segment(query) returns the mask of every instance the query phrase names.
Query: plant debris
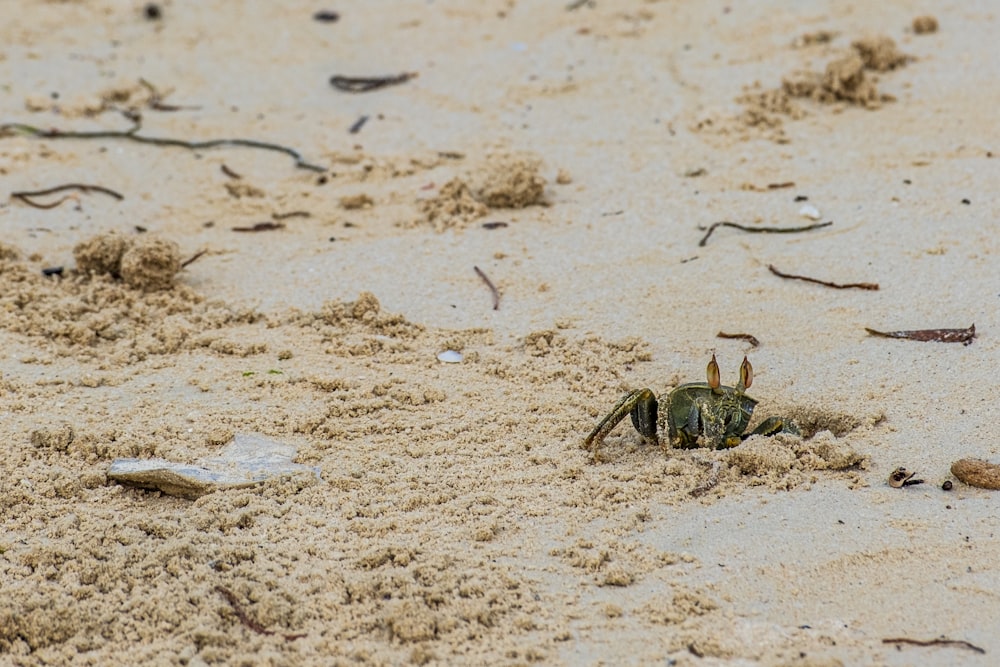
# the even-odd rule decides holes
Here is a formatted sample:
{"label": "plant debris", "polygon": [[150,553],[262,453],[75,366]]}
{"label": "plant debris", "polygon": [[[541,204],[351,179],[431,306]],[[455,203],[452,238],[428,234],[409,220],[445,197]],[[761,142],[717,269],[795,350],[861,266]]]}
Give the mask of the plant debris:
{"label": "plant debris", "polygon": [[[216,585],[215,590],[220,593],[233,610],[240,622],[253,631],[262,635],[272,635],[279,634],[274,631],[267,629],[257,621],[251,618],[243,608],[232,591],[221,585]],[[293,634],[288,634],[282,633],[281,635],[287,642],[307,636],[305,633]]]}
{"label": "plant debris", "polygon": [[499,310],[500,293],[494,284],[478,266],[474,266],[474,269],[477,274],[485,283],[491,291],[493,302],[493,310]]}
{"label": "plant debris", "polygon": [[886,332],[864,327],[870,335],[880,337],[914,340],[924,342],[944,342],[948,343],[959,342],[970,346],[976,336],[975,323],[966,329],[953,328],[949,329],[936,329],[893,331]]}
{"label": "plant debris", "polygon": [[758,347],[760,343],[756,337],[750,334],[740,333],[731,334],[720,331],[716,334],[718,338],[729,339],[738,339],[747,341],[754,347]]}
{"label": "plant debris", "polygon": [[771,273],[781,278],[799,280],[817,284],[837,289],[849,289],[853,288],[874,291],[879,289],[878,283],[869,283],[865,282],[859,283],[835,283],[804,276],[784,273],[780,271],[773,265],[768,266]]}
{"label": "plant debris", "polygon": [[297,150],[282,145],[249,139],[219,139],[200,141],[190,141],[168,137],[151,137],[138,134],[141,127],[141,119],[136,116],[130,116],[134,127],[123,131],[109,130],[87,131],[68,131],[56,128],[46,130],[23,123],[8,123],[0,124],[0,138],[20,134],[49,139],[120,139],[150,145],[179,147],[194,151],[223,147],[245,147],[284,153],[294,158],[296,167],[317,172],[326,172],[325,168],[306,161]]}
{"label": "plant debris", "polygon": [[265,221],[246,226],[241,226],[231,227],[232,231],[241,232],[258,232],[279,230],[285,228],[284,224],[280,222]]}
{"label": "plant debris", "polygon": [[406,72],[394,75],[371,77],[354,77],[339,75],[335,75],[330,78],[330,82],[333,87],[341,91],[355,93],[368,92],[395,85],[402,84],[419,75],[414,72]]}
{"label": "plant debris", "polygon": [[108,195],[120,201],[124,199],[124,195],[103,186],[78,183],[69,183],[41,190],[12,192],[10,196],[13,199],[19,199],[29,206],[41,209],[53,209],[71,197],[65,196],[52,203],[43,204],[32,200],[35,198],[69,190],[77,190],[85,193],[96,192]]}
{"label": "plant debris", "polygon": [[795,233],[809,231],[829,226],[834,223],[831,221],[803,226],[783,228],[773,227],[752,227],[728,221],[719,221],[707,227],[699,225],[697,229],[707,231],[699,242],[698,246],[705,246],[708,240],[717,227],[721,226],[730,227],[752,233]]}
{"label": "plant debris", "polygon": [[908,638],[886,638],[882,640],[882,644],[907,644],[919,646],[953,646],[968,649],[981,654],[985,654],[986,650],[965,640],[953,640],[942,637],[930,640],[920,640]]}

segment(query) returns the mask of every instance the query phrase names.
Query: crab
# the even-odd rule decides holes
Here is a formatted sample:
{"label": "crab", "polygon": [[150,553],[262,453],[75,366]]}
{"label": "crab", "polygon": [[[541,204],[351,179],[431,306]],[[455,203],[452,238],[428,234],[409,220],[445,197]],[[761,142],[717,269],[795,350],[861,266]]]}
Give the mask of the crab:
{"label": "crab", "polygon": [[746,432],[754,409],[758,402],[745,393],[752,383],[753,368],[745,356],[740,368],[740,379],[736,387],[721,386],[718,365],[714,353],[707,367],[707,382],[681,384],[659,399],[665,409],[658,415],[659,403],[651,390],[647,388],[632,391],[624,396],[585,439],[585,447],[596,454],[605,437],[629,414],[634,427],[648,444],[659,444],[658,430],[662,430],[665,420],[671,445],[680,448],[706,446],[716,449],[732,448],[753,435],[771,436],[780,433],[800,434],[798,428],[789,418],[769,417],[751,431]]}

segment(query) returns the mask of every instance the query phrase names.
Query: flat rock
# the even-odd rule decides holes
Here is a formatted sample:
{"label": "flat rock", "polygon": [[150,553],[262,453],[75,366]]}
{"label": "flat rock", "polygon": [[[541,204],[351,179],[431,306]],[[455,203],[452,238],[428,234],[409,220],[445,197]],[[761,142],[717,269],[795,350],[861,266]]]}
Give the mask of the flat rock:
{"label": "flat rock", "polygon": [[215,491],[252,486],[272,478],[306,472],[320,477],[319,469],[291,462],[297,452],[296,446],[276,441],[256,434],[236,434],[232,442],[224,447],[216,456],[199,460],[192,464],[172,462],[162,459],[139,459],[127,458],[114,460],[108,471],[108,478],[124,485],[160,491],[169,495],[193,499]]}

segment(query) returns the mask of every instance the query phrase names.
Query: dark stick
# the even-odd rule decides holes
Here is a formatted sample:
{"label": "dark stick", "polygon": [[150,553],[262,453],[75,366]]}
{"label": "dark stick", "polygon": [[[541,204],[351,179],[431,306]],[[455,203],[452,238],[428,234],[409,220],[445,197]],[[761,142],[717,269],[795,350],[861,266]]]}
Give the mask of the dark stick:
{"label": "dark stick", "polygon": [[286,226],[282,223],[278,222],[265,221],[263,222],[259,222],[249,226],[241,226],[231,227],[232,231],[241,232],[257,232],[270,231],[282,229]]}
{"label": "dark stick", "polygon": [[335,75],[330,78],[331,85],[341,91],[356,93],[373,91],[390,86],[404,83],[417,76],[417,73],[405,72],[400,74],[374,77],[354,77],[339,75]]}
{"label": "dark stick", "polygon": [[500,228],[504,228],[508,226],[508,222],[504,221],[493,221],[489,222],[482,223],[482,226],[484,229],[491,230]]}
{"label": "dark stick", "polygon": [[272,217],[275,221],[279,221],[287,219],[292,218],[298,217],[307,218],[311,217],[311,213],[307,211],[302,210],[298,210],[285,213],[272,213]]}
{"label": "dark stick", "polygon": [[498,289],[486,275],[478,266],[474,266],[474,269],[477,274],[485,283],[491,291],[493,302],[493,310],[498,310],[499,306],[500,296]]}
{"label": "dark stick", "polygon": [[723,226],[735,228],[744,231],[752,233],[794,233],[808,231],[825,227],[834,224],[831,221],[798,227],[783,228],[767,227],[751,227],[728,221],[719,221],[707,227],[699,225],[697,229],[708,231],[699,242],[698,246],[705,246],[709,238],[717,227]]}
{"label": "dark stick", "polygon": [[[225,600],[231,607],[241,623],[250,629],[259,634],[268,636],[277,634],[275,631],[269,630],[254,619],[250,618],[237,599],[235,594],[224,586],[218,585],[214,589],[222,595]],[[286,641],[290,641],[307,636],[304,633],[302,634],[283,634],[281,635]]]}
{"label": "dark stick", "polygon": [[0,138],[15,133],[22,133],[37,137],[53,139],[122,139],[139,143],[161,146],[181,147],[193,151],[222,147],[247,147],[284,153],[294,159],[296,167],[317,172],[326,172],[325,168],[306,162],[299,152],[291,148],[277,144],[248,139],[219,139],[193,142],[179,139],[164,137],[150,137],[137,134],[141,127],[140,119],[132,118],[134,126],[126,131],[65,131],[58,129],[43,130],[30,125],[19,123],[0,124]]}
{"label": "dark stick", "polygon": [[925,342],[960,342],[966,345],[970,345],[976,336],[975,325],[974,322],[968,329],[933,329],[884,332],[865,327],[866,331],[871,335],[881,337],[915,340]]}
{"label": "dark stick", "polygon": [[242,179],[242,176],[228,167],[226,164],[222,164],[220,168],[223,173],[228,177],[235,180],[239,180]]}
{"label": "dark stick", "polygon": [[738,339],[747,341],[754,347],[759,347],[759,341],[754,335],[744,333],[730,334],[721,331],[717,333],[717,338],[730,339]]}
{"label": "dark stick", "polygon": [[954,640],[943,638],[928,640],[921,640],[899,637],[901,638],[886,638],[881,641],[885,644],[899,643],[920,646],[934,646],[938,645],[947,646],[954,646],[968,649],[981,654],[985,654],[986,650],[965,640]]}
{"label": "dark stick", "polygon": [[85,193],[90,192],[97,192],[105,194],[119,200],[123,200],[124,196],[113,190],[97,185],[92,185],[77,183],[70,183],[50,188],[32,191],[22,191],[12,192],[10,197],[19,199],[30,206],[42,209],[50,209],[58,206],[70,197],[64,197],[53,203],[49,204],[42,204],[32,201],[32,198],[56,193],[68,190],[78,190]]}
{"label": "dark stick", "polygon": [[362,115],[352,124],[348,130],[350,134],[357,134],[362,128],[369,119],[369,115]]}
{"label": "dark stick", "polygon": [[180,268],[185,268],[203,256],[209,251],[205,250],[200,250],[192,256],[180,264]]}
{"label": "dark stick", "polygon": [[768,266],[771,273],[782,278],[799,280],[838,289],[847,289],[854,288],[874,291],[879,289],[878,283],[850,283],[844,284],[825,281],[809,277],[784,273],[780,271],[773,265]]}

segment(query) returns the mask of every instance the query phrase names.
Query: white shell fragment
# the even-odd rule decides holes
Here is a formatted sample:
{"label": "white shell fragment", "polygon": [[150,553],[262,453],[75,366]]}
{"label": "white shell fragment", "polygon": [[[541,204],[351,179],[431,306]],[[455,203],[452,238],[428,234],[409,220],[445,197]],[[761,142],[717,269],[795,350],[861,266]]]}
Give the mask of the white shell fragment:
{"label": "white shell fragment", "polygon": [[814,220],[817,220],[821,218],[821,214],[817,207],[811,204],[805,204],[800,208],[799,214],[804,217]]}
{"label": "white shell fragment", "polygon": [[438,360],[445,363],[458,363],[463,360],[463,356],[460,352],[453,350],[446,350],[441,352],[437,356]]}
{"label": "white shell fragment", "polygon": [[159,490],[165,494],[194,499],[214,491],[251,486],[272,478],[304,472],[320,477],[318,468],[292,463],[297,451],[295,446],[254,434],[237,434],[231,443],[224,447],[216,457],[202,459],[193,464],[186,464],[157,459],[115,459],[108,470],[108,478],[125,485]]}

